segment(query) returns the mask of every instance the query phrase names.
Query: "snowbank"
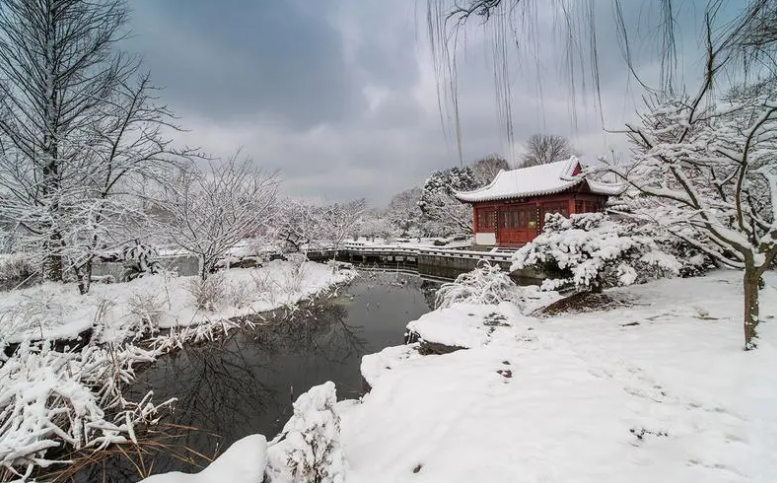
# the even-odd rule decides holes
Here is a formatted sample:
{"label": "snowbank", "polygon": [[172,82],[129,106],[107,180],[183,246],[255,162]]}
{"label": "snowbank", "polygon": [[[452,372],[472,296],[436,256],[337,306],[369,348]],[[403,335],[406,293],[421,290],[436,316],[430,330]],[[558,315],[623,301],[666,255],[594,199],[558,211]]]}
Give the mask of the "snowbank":
{"label": "snowbank", "polygon": [[213,483],[217,482],[232,483],[259,483],[263,481],[267,454],[267,442],[264,436],[256,434],[248,436],[232,444],[225,453],[220,456],[212,463],[198,474],[187,474],[179,472],[171,472],[152,476],[141,481],[140,483]]}
{"label": "snowbank", "polygon": [[[617,289],[619,299],[633,300],[631,306],[534,320],[498,306],[457,306],[427,315],[409,325],[426,337],[471,348],[440,356],[420,357],[401,349],[388,349],[363,361],[372,390],[361,403],[341,402],[342,439],[349,466],[348,482],[569,482],[777,482],[777,371],[777,276],[769,272],[762,295],[762,340],[757,351],[743,352],[741,320],[742,289],[740,272],[720,271],[703,278],[661,280],[650,284]],[[481,318],[490,311],[504,314],[510,323],[485,337]]]}
{"label": "snowbank", "polygon": [[513,343],[515,338],[518,334],[514,326],[522,321],[532,320],[522,316],[516,305],[507,302],[496,305],[455,304],[448,308],[441,309],[425,314],[419,319],[408,324],[407,329],[412,338],[417,338],[421,341],[431,342],[451,347],[468,348],[482,347],[493,343]]}
{"label": "snowbank", "polygon": [[97,322],[104,324],[103,341],[119,340],[137,330],[143,319],[152,318],[159,328],[186,326],[268,311],[306,299],[334,284],[350,281],[356,274],[350,270],[333,271],[331,266],[312,262],[297,263],[277,260],[257,269],[234,269],[223,272],[224,282],[224,295],[213,311],[197,310],[189,287],[196,277],[170,277],[166,275],[155,275],[120,284],[94,284],[89,294],[81,296],[74,284],[49,283],[25,289],[3,293],[0,299],[0,327],[8,342],[16,342],[28,339],[60,339],[73,338]]}
{"label": "snowbank", "polygon": [[382,350],[381,352],[364,356],[360,366],[360,371],[364,379],[371,388],[382,375],[403,365],[407,362],[413,360],[423,357],[419,352],[420,343],[407,344],[409,345],[389,347]]}

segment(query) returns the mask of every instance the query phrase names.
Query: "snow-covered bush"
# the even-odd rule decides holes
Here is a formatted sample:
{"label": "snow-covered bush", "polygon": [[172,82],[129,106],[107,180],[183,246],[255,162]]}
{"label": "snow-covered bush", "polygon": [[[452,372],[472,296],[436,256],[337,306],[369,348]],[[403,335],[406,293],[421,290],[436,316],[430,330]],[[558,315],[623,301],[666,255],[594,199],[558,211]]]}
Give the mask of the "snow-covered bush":
{"label": "snow-covered bush", "polygon": [[542,284],[544,290],[557,290],[574,289],[578,291],[599,291],[606,287],[629,285],[679,271],[680,265],[674,257],[662,251],[653,238],[635,233],[632,225],[611,220],[607,215],[600,213],[587,213],[566,218],[558,214],[547,214],[544,232],[516,252],[513,259],[513,270],[536,266],[550,277]]}
{"label": "snow-covered bush", "polygon": [[152,275],[160,273],[161,269],[158,259],[158,254],[155,248],[149,245],[137,244],[138,245],[125,247],[122,253],[123,259],[123,269],[121,277],[122,281],[131,281],[148,275]]}
{"label": "snow-covered bush", "polygon": [[267,455],[267,463],[266,476],[270,483],[344,483],[346,470],[344,455],[340,442],[340,417],[335,409],[337,401],[334,382],[327,382],[312,388],[306,393],[301,395],[294,404],[294,413],[281,432],[269,445]]}
{"label": "snow-covered bush", "polygon": [[702,234],[688,230],[677,229],[680,231],[685,231],[683,239],[654,224],[648,224],[639,229],[640,234],[653,238],[660,250],[674,257],[679,263],[678,275],[683,278],[700,276],[719,265],[716,259],[685,240],[693,238],[695,243],[708,245],[713,250],[712,243],[704,240]]}
{"label": "snow-covered bush", "polygon": [[226,279],[222,273],[217,273],[205,279],[199,278],[192,278],[188,283],[187,288],[191,295],[195,306],[199,310],[214,311],[217,304],[226,297],[228,290]]}
{"label": "snow-covered bush", "polygon": [[435,303],[436,308],[446,308],[456,303],[466,303],[482,305],[495,304],[506,301],[514,301],[516,294],[516,285],[506,272],[502,271],[499,265],[492,265],[482,260],[474,270],[458,276],[454,282],[443,284],[437,292]]}
{"label": "snow-covered bush", "polygon": [[17,282],[21,282],[33,278],[39,270],[33,260],[28,257],[17,255],[10,255],[0,258],[0,283]]}
{"label": "snow-covered bush", "polygon": [[158,407],[150,403],[151,392],[138,403],[130,403],[122,397],[120,386],[134,379],[133,363],[154,361],[156,354],[131,346],[115,350],[90,345],[78,352],[56,352],[45,346],[41,347],[24,344],[0,368],[0,465],[28,476],[36,466],[47,466],[53,463],[47,457],[47,450],[65,447],[72,450],[84,448],[102,449],[113,443],[136,442],[134,427],[139,424],[154,423]]}

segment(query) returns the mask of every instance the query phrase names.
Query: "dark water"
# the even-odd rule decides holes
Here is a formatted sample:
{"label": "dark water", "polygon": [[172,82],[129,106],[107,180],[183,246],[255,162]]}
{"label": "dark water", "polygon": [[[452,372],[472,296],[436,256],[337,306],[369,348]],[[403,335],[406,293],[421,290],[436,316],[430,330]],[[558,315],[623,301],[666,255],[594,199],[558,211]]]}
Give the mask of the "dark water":
{"label": "dark water", "polygon": [[[275,321],[252,330],[238,331],[219,343],[188,348],[160,359],[140,374],[128,398],[154,391],[154,400],[160,402],[172,397],[179,398],[166,422],[199,429],[195,431],[166,429],[171,438],[163,438],[171,448],[146,456],[146,464],[153,460],[153,473],[172,471],[197,471],[203,462],[189,448],[210,457],[246,435],[261,433],[271,438],[280,431],[292,412],[291,400],[312,386],[330,380],[335,382],[340,399],[358,397],[363,392],[359,368],[362,356],[402,342],[405,326],[410,321],[429,311],[434,286],[407,274],[374,272],[364,274],[335,298],[322,300],[303,308],[291,320]],[[116,456],[79,474],[78,481],[131,481],[138,478],[127,457]],[[181,461],[183,456],[192,458],[194,464]]]}

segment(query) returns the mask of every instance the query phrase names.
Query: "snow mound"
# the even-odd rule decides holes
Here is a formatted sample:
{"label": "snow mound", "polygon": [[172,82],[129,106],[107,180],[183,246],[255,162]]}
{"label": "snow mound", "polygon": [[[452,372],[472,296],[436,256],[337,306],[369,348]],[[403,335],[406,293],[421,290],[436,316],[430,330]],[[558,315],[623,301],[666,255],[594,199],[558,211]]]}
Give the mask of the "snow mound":
{"label": "snow mound", "polygon": [[198,474],[187,474],[179,472],[172,472],[151,476],[138,483],[259,483],[263,481],[267,455],[267,441],[263,435],[255,434],[246,437],[233,443],[227,450],[212,463]]}
{"label": "snow mound", "polygon": [[382,375],[389,371],[396,369],[405,363],[412,360],[423,357],[418,351],[419,347],[418,343],[405,345],[390,347],[384,349],[378,353],[366,355],[362,358],[360,369],[362,376],[369,386],[372,387]]}
{"label": "snow mound", "polygon": [[334,382],[327,382],[321,385],[316,386],[300,396],[294,404],[294,413],[281,432],[270,444],[268,449],[267,474],[271,483],[344,483],[346,468],[345,460],[340,441],[340,416],[336,410],[337,400]]}

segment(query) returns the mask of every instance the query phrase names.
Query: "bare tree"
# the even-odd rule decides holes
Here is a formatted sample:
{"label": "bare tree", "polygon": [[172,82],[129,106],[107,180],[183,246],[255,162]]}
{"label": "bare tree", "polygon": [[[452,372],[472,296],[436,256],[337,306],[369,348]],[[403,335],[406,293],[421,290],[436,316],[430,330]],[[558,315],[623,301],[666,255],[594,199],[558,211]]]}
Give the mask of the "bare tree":
{"label": "bare tree", "polygon": [[256,168],[250,160],[239,161],[237,154],[225,161],[214,160],[208,161],[208,169],[204,171],[194,169],[181,172],[177,179],[166,190],[161,200],[156,201],[160,209],[159,222],[161,230],[178,247],[196,255],[199,260],[199,275],[203,281],[213,272],[217,261],[226,255],[236,243],[255,234],[272,218],[276,205],[276,195],[278,183],[274,175],[267,175]]}
{"label": "bare tree", "polygon": [[336,202],[324,208],[322,219],[323,224],[322,228],[322,232],[325,236],[333,245],[335,259],[344,240],[351,236],[356,235],[360,224],[367,209],[367,204],[364,198],[345,202]]}
{"label": "bare tree", "polygon": [[[137,82],[140,60],[117,51],[128,16],[125,0],[49,0],[45,1],[3,0],[0,4],[0,114],[0,188],[6,192],[2,208],[7,211],[26,214],[20,225],[37,239],[45,259],[44,277],[62,281],[67,240],[62,231],[64,224],[73,227],[67,216],[75,210],[74,201],[80,198],[93,212],[90,222],[99,224],[120,205],[105,201],[116,193],[126,194],[128,177],[153,173],[157,162],[171,154],[168,141],[161,138],[160,127],[170,125],[171,114],[163,107],[154,105],[149,75],[141,75]],[[88,279],[91,273],[91,254],[80,258],[76,271]],[[99,230],[94,230],[89,253],[98,245]]]}
{"label": "bare tree", "polygon": [[324,208],[315,204],[302,199],[288,198],[279,201],[273,222],[275,239],[281,242],[283,251],[298,252],[306,253],[315,238],[321,236],[323,229],[323,222]]}
{"label": "bare tree", "polygon": [[510,169],[509,163],[501,155],[493,153],[476,161],[472,164],[472,170],[479,183],[488,184],[493,180],[500,171]]}
{"label": "bare tree", "polygon": [[562,136],[546,134],[533,134],[526,142],[526,152],[522,158],[521,167],[528,167],[546,164],[567,159],[576,154],[568,139]]}

